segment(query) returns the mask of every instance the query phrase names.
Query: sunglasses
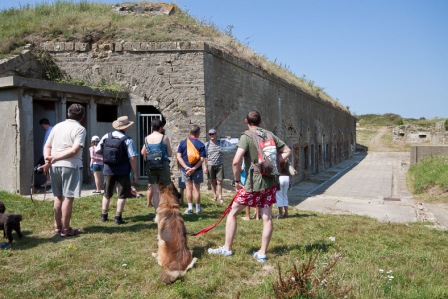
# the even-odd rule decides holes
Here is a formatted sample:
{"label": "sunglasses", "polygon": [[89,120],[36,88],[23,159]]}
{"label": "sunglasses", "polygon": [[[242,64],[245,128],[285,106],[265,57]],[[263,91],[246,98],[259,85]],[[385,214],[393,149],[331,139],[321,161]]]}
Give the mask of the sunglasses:
{"label": "sunglasses", "polygon": [[211,136],[216,134],[215,133],[210,133],[207,135]]}

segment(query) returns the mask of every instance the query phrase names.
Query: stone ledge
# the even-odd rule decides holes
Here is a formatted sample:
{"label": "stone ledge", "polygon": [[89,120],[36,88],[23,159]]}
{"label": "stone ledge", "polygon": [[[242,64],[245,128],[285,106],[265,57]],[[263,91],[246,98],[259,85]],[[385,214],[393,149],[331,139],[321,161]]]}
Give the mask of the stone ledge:
{"label": "stone ledge", "polygon": [[171,51],[201,51],[205,49],[205,42],[144,42],[138,41],[136,42],[128,42],[106,43],[100,44],[96,43],[91,45],[87,43],[67,42],[43,42],[39,44],[41,48],[49,52],[87,52],[91,50],[102,52],[102,51],[113,52],[148,52]]}

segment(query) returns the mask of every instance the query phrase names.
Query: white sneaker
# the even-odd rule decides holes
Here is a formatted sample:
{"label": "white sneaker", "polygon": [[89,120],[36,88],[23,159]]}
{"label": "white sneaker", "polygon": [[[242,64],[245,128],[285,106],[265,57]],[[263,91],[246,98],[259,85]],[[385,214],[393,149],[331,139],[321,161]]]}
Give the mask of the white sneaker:
{"label": "white sneaker", "polygon": [[223,246],[215,249],[209,248],[208,251],[209,254],[213,254],[227,256],[232,256],[233,254],[233,252],[228,250],[226,250]]}
{"label": "white sneaker", "polygon": [[202,213],[202,209],[201,208],[196,210],[196,214],[198,215]]}
{"label": "white sneaker", "polygon": [[254,252],[253,255],[254,258],[259,262],[263,262],[267,261],[267,258],[265,254],[265,256],[261,256],[258,252]]}
{"label": "white sneaker", "polygon": [[193,210],[191,209],[186,209],[184,213],[185,214],[189,215],[193,214]]}

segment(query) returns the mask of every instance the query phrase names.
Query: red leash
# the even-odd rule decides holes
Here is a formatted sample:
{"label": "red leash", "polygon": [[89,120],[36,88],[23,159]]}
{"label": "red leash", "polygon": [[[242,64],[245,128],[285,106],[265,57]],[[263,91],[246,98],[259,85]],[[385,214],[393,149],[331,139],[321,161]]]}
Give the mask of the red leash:
{"label": "red leash", "polygon": [[216,223],[212,224],[212,225],[207,227],[196,233],[188,233],[189,235],[194,236],[199,236],[206,233],[218,225],[226,215],[230,212],[232,205],[234,201],[239,195],[241,191],[242,190],[244,190],[245,189],[240,189],[240,191],[237,192],[232,200]]}

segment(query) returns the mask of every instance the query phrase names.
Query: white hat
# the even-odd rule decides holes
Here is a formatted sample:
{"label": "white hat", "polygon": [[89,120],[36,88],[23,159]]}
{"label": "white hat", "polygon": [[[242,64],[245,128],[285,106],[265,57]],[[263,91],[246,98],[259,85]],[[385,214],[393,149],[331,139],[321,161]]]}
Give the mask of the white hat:
{"label": "white hat", "polygon": [[100,139],[99,136],[95,136],[97,135],[93,136],[91,139],[91,142],[98,141],[99,143]]}
{"label": "white hat", "polygon": [[117,130],[123,130],[130,126],[134,123],[133,121],[129,121],[128,116],[122,116],[120,117],[112,123],[113,128]]}

